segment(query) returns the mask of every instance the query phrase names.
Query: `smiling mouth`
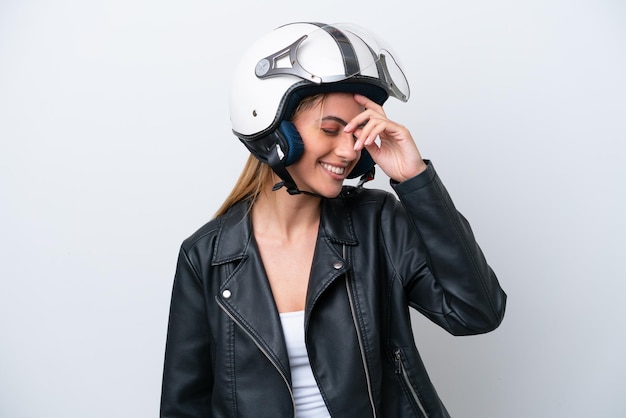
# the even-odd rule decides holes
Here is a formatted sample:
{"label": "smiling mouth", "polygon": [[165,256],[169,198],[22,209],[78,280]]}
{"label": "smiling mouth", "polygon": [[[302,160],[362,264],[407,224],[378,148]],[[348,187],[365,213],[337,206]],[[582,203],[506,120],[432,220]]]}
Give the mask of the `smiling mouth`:
{"label": "smiling mouth", "polygon": [[346,171],[345,167],[339,167],[335,166],[325,163],[320,163],[321,166],[332,173],[338,175],[343,175]]}

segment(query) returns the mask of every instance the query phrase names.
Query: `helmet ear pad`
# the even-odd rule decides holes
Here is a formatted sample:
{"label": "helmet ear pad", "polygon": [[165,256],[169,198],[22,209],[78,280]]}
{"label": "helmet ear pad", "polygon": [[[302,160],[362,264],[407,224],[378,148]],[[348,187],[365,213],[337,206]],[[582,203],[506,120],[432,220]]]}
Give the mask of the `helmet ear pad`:
{"label": "helmet ear pad", "polygon": [[[302,155],[304,151],[304,144],[302,139],[294,124],[290,121],[284,120],[279,124],[278,133],[279,141],[284,143],[280,145],[287,153],[284,162],[284,166],[288,166],[296,162]],[[347,177],[351,179],[359,177],[369,172],[374,167],[375,163],[367,150],[363,149],[359,160]]]}
{"label": "helmet ear pad", "polygon": [[278,127],[278,138],[279,142],[282,142],[281,147],[286,150],[286,154],[283,165],[288,166],[296,162],[302,155],[304,151],[304,144],[302,139],[294,124],[291,121],[283,120]]}
{"label": "helmet ear pad", "polygon": [[363,148],[361,151],[361,156],[359,160],[347,177],[347,178],[351,179],[359,177],[371,171],[375,164],[371,156],[367,150]]}

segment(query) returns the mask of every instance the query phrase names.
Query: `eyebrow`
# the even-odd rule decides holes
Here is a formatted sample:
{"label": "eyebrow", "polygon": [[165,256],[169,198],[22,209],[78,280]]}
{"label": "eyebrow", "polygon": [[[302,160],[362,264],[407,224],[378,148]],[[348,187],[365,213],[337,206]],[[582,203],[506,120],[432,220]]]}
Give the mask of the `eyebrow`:
{"label": "eyebrow", "polygon": [[[327,121],[329,120],[334,121],[344,126],[345,126],[349,123],[340,118],[335,116],[327,116],[320,119],[323,121]],[[358,128],[362,129],[367,123],[367,121],[365,121],[356,128]]]}
{"label": "eyebrow", "polygon": [[338,117],[332,116],[327,116],[322,118],[322,121],[327,121],[329,120],[334,121],[344,126],[348,125],[347,124],[347,122],[342,119]]}

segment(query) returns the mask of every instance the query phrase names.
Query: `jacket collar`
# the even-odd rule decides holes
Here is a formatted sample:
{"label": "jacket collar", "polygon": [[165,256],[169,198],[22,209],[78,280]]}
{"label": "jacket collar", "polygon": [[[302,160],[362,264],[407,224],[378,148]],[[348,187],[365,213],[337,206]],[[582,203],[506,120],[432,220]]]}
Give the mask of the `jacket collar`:
{"label": "jacket collar", "polygon": [[[212,265],[217,265],[243,258],[248,250],[252,237],[252,228],[249,213],[249,202],[240,201],[228,210],[221,221],[214,253],[212,260]],[[355,236],[352,219],[345,200],[340,197],[333,199],[323,199],[320,227],[320,233],[322,237],[335,243],[347,245],[354,245],[358,243]]]}
{"label": "jacket collar", "polygon": [[222,216],[218,232],[217,239],[212,260],[212,265],[218,265],[243,258],[246,253],[249,246],[252,235],[251,223],[249,215],[249,203],[240,201],[233,206]]}

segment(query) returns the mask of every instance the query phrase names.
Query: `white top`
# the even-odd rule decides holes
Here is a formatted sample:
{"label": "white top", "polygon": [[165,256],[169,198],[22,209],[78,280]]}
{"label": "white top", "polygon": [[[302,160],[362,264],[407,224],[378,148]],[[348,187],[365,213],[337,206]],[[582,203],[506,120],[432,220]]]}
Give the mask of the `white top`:
{"label": "white top", "polygon": [[296,410],[296,418],[330,418],[330,415],[326,407],[312,372],[304,339],[304,311],[280,313],[280,317],[283,329],[288,353],[291,370],[292,384]]}

